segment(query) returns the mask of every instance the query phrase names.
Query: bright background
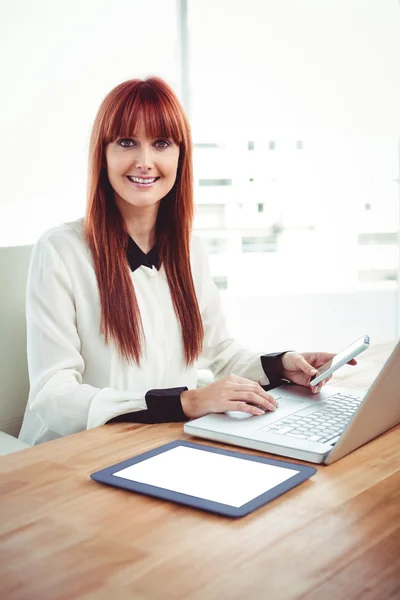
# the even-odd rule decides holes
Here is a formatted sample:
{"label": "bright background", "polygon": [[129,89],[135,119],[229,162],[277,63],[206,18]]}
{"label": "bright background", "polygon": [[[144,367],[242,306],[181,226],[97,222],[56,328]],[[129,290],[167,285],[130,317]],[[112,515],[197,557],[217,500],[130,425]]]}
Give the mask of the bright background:
{"label": "bright background", "polygon": [[17,0],[0,6],[2,89],[0,108],[2,191],[0,219],[0,246],[31,244],[48,228],[84,215],[88,145],[93,120],[104,95],[123,80],[155,74],[165,78],[181,97],[191,121],[195,148],[196,233],[205,239],[210,255],[211,272],[221,292],[231,330],[245,345],[265,351],[284,349],[323,349],[337,351],[367,332],[375,343],[392,341],[400,335],[399,250],[400,10],[396,0],[181,0],[34,0]]}

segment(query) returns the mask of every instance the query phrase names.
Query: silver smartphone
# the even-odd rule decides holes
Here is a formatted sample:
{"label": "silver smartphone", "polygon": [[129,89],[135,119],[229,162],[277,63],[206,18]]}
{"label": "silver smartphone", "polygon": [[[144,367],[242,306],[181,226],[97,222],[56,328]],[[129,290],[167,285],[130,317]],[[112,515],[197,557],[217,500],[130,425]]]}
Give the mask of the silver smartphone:
{"label": "silver smartphone", "polygon": [[365,335],[357,340],[349,346],[336,355],[330,360],[318,369],[318,374],[309,383],[314,386],[321,382],[338,369],[350,361],[369,347],[370,339],[368,335]]}

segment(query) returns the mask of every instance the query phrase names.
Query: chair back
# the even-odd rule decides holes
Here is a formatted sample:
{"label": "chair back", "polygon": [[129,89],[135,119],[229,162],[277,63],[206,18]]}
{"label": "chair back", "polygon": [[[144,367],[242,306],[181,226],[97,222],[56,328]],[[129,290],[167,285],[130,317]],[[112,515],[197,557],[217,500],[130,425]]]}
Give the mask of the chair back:
{"label": "chair back", "polygon": [[32,246],[0,247],[0,430],[17,437],[20,429],[29,394],[29,381],[27,364],[26,339],[25,299],[27,275],[31,254]]}

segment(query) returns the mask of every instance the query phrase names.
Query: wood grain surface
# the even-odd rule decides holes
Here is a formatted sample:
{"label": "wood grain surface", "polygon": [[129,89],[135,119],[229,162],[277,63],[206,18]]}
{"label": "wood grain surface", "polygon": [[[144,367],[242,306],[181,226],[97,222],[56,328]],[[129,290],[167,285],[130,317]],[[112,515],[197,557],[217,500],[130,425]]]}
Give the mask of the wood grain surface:
{"label": "wood grain surface", "polygon": [[[97,428],[2,457],[0,461],[0,596],[2,600],[61,600],[188,599],[193,600],[324,599],[400,599],[400,427],[393,429],[329,467],[319,466],[316,476],[242,519],[234,520],[156,499],[101,485],[90,480],[90,473],[176,439],[195,439],[184,434],[182,424],[142,425],[116,423]],[[367,387],[393,345],[366,352],[355,368],[345,367],[333,383],[341,379],[346,386]],[[204,443],[234,449],[231,445]],[[249,454],[263,454],[249,449]]]}

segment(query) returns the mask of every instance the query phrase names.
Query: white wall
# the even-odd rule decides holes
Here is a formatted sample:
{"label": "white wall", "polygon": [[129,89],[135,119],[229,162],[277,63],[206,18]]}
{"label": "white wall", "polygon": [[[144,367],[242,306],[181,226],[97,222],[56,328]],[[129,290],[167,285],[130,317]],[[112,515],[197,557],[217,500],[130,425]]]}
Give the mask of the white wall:
{"label": "white wall", "polygon": [[14,0],[0,4],[0,59],[2,91],[0,98],[0,159],[1,169],[0,246],[33,243],[44,230],[59,223],[83,216],[85,205],[88,143],[92,124],[100,104],[106,94],[116,85],[127,79],[155,74],[163,77],[178,90],[178,74],[175,0],[153,0],[149,2],[134,0]]}

